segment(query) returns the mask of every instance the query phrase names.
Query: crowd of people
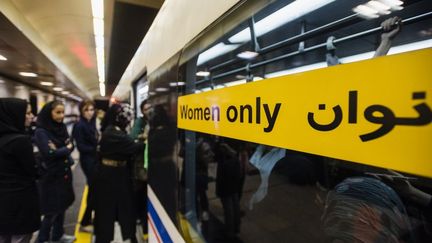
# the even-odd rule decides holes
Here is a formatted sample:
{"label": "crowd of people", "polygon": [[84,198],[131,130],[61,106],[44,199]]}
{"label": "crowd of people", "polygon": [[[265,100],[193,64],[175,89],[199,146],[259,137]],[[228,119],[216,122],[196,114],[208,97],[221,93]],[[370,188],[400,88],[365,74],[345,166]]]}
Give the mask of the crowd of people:
{"label": "crowd of people", "polygon": [[143,116],[135,121],[132,133],[128,134],[127,129],[134,117],[134,111],[129,104],[112,104],[102,121],[100,133],[97,128],[94,102],[87,100],[79,104],[80,118],[73,128],[71,137],[64,122],[65,106],[61,101],[52,101],[44,105],[37,116],[35,130],[31,132],[31,124],[34,119],[30,105],[26,100],[15,98],[0,98],[0,190],[0,242],[30,242],[34,232],[38,231],[36,243],[53,242],[71,243],[75,240],[74,236],[65,234],[65,213],[75,200],[73,185],[73,175],[71,167],[75,162],[70,155],[76,147],[79,152],[79,163],[85,176],[88,187],[86,210],[80,222],[80,231],[94,233],[96,242],[108,243],[113,240],[115,220],[120,223],[123,239],[137,242],[136,233],[137,222],[143,226],[143,232],[146,232],[146,168],[144,164],[144,150],[148,134],[148,117],[151,106],[145,102],[141,105]]}

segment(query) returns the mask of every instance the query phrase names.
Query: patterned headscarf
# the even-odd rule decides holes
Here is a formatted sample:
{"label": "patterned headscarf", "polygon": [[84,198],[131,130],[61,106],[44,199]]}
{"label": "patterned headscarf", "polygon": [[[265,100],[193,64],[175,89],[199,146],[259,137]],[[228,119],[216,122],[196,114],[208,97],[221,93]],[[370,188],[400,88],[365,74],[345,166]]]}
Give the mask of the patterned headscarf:
{"label": "patterned headscarf", "polygon": [[122,103],[124,104],[120,104],[120,108],[117,112],[116,117],[115,119],[118,126],[123,129],[127,127],[133,119],[134,117],[134,111],[132,107],[128,104]]}

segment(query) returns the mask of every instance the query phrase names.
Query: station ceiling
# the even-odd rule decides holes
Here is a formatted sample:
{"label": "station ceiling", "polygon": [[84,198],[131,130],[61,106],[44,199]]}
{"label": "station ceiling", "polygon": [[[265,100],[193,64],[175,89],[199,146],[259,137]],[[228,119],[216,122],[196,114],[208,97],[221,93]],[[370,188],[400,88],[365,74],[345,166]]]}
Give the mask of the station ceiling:
{"label": "station ceiling", "polygon": [[[53,87],[60,86],[74,94],[84,98],[100,99],[95,45],[94,41],[92,13],[90,0],[0,0],[0,54],[6,57],[6,61],[0,61],[0,75],[7,79],[19,82],[44,91],[54,93]],[[163,3],[163,0],[104,0],[105,65],[106,85],[106,97],[110,96],[113,91]],[[18,72],[31,72],[38,73],[37,77],[23,77]],[[53,82],[54,86],[42,86],[41,81]]]}

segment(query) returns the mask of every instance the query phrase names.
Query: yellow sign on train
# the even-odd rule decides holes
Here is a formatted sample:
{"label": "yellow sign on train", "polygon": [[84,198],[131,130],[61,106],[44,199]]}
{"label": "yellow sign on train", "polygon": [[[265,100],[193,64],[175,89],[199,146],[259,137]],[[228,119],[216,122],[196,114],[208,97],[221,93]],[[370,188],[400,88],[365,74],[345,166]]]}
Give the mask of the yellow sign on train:
{"label": "yellow sign on train", "polygon": [[184,129],[239,139],[252,142],[301,151],[414,174],[432,178],[432,48],[346,64],[254,82],[222,89],[178,97],[178,127]]}

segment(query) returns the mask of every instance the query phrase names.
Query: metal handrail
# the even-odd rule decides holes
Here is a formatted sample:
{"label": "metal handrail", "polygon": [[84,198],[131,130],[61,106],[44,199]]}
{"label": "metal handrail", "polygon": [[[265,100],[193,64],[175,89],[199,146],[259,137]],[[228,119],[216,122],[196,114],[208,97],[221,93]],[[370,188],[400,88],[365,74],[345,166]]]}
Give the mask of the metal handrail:
{"label": "metal handrail", "polygon": [[[251,69],[265,65],[274,62],[290,57],[294,56],[315,50],[326,46],[327,42],[319,44],[306,48],[301,51],[296,51],[279,56],[271,59],[256,63],[250,65],[250,69]],[[354,34],[339,38],[334,40],[333,43],[338,43],[364,36],[375,33],[382,30],[382,26],[374,28]],[[428,18],[432,16],[432,12],[428,12],[402,20],[402,23],[406,25],[407,24],[415,23]],[[232,70],[211,77],[212,80],[217,79],[246,70],[246,67],[243,67]],[[198,85],[207,81],[211,79],[207,79],[203,80],[199,80],[195,83]],[[271,46],[279,44],[277,43]]]}
{"label": "metal handrail", "polygon": [[[358,18],[358,14],[354,14],[343,18],[329,23],[311,30],[307,31],[303,33],[289,38],[262,48],[257,52],[261,55],[272,51],[283,46],[289,45],[303,41],[320,34],[326,31],[331,31],[339,27],[344,24],[350,23],[354,20],[361,20]],[[237,58],[234,58],[223,63],[210,67],[208,71],[213,71],[222,67],[228,65],[241,61]]]}

